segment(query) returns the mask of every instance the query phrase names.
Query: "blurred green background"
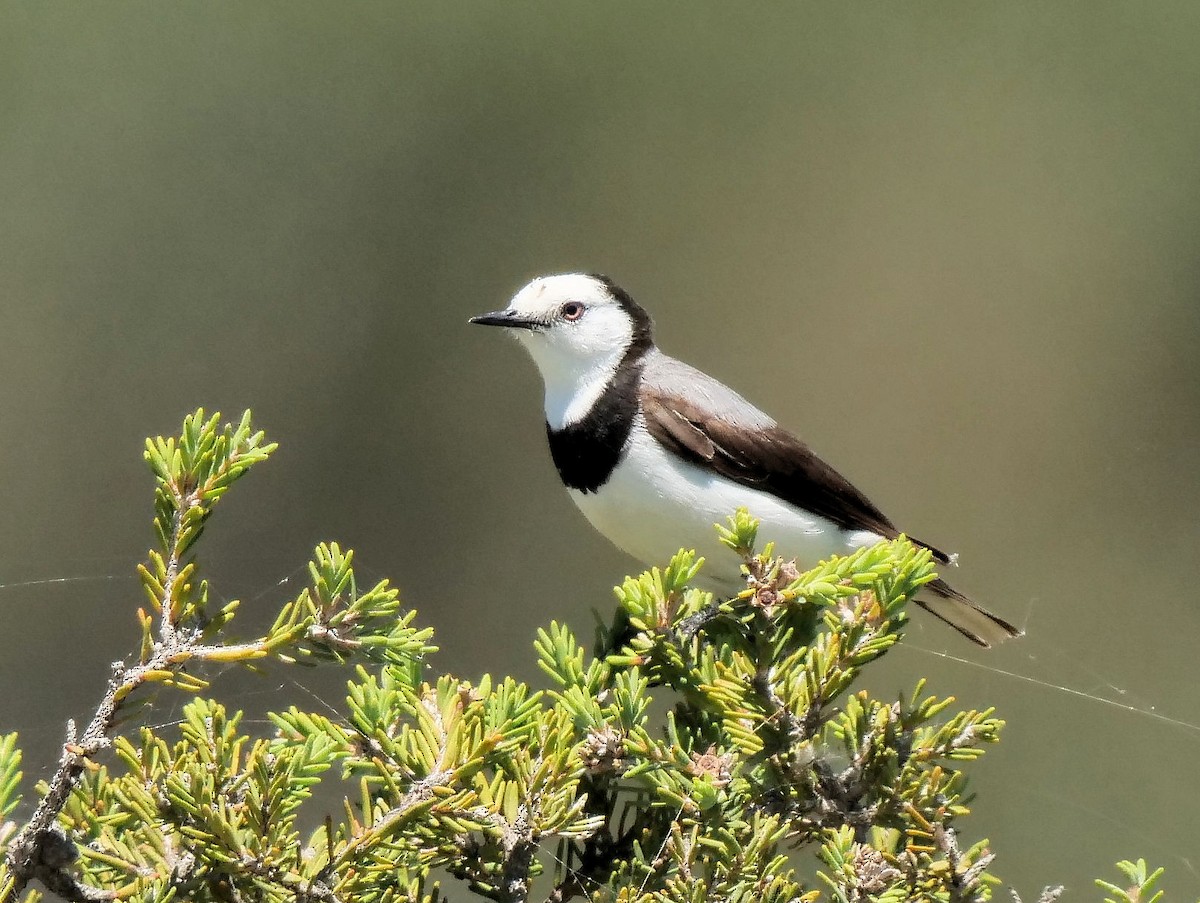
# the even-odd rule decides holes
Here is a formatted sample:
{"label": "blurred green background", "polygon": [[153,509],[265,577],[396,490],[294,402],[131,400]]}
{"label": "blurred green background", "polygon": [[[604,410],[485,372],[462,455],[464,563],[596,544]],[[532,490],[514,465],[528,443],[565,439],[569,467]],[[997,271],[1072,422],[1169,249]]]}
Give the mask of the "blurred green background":
{"label": "blurred green background", "polygon": [[[633,564],[592,532],[559,486],[543,442],[539,377],[515,345],[465,323],[469,315],[498,307],[532,274],[582,269],[607,271],[655,313],[662,346],[726,380],[802,434],[908,529],[962,554],[958,584],[1029,630],[1027,639],[984,653],[916,613],[909,640],[872,679],[890,694],[924,675],[967,705],[995,704],[1009,723],[1004,742],[973,770],[980,811],[961,825],[965,838],[991,837],[1000,875],[1031,896],[1046,882],[1065,882],[1083,898],[1116,857],[1147,855],[1168,866],[1168,889],[1200,894],[1195,855],[1200,709],[1197,593],[1200,413],[1200,4],[1178,3],[545,4],[7,3],[0,11],[0,479],[0,725],[26,737],[30,775],[46,775],[67,718],[91,711],[110,663],[133,648],[140,591],[129,576],[150,542],[151,482],[139,455],[143,436],[172,431],[194,405],[254,413],[283,449],[225,502],[204,543],[217,594],[244,599],[251,622],[294,589],[313,543],[331,537],[356,548],[366,575],[394,577],[444,647],[436,665],[466,674],[513,671],[540,682],[530,654],[534,630],[554,616],[582,628]],[[227,675],[216,693],[256,712],[274,704],[340,702],[340,675],[274,670],[268,679]],[[1141,713],[1110,707],[1029,679],[1109,697]],[[164,694],[147,720],[170,723],[177,703]]]}

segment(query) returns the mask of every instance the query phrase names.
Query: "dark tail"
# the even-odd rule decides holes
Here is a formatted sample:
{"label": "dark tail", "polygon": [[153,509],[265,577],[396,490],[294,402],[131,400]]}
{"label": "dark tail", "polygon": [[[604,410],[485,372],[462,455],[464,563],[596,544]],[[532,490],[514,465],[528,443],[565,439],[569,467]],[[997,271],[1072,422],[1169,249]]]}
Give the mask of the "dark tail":
{"label": "dark tail", "polygon": [[989,647],[1011,638],[1022,636],[1024,632],[1003,619],[989,612],[939,578],[922,588],[923,597],[916,600],[919,605],[980,646]]}

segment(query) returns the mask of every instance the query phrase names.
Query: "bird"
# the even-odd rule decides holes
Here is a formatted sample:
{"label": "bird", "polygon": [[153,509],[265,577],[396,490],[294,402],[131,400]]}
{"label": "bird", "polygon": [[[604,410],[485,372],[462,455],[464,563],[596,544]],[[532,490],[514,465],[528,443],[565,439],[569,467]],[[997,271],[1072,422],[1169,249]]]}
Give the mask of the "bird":
{"label": "bird", "polygon": [[[654,342],[653,322],[647,311],[609,277],[598,273],[570,273],[536,277],[515,294],[506,308],[470,318],[470,323],[501,328],[517,338],[531,356],[543,380],[545,425],[552,460],[573,501],[597,531],[646,566],[665,563],[683,546],[707,558],[697,584],[727,598],[746,588],[741,563],[721,546],[714,526],[742,507],[760,522],[760,534],[775,541],[777,549],[812,563],[901,535],[893,523],[857,488],[795,436],[724,383],[661,351]],[[986,648],[1023,632],[938,578],[923,587],[917,603],[975,643]],[[955,558],[925,542],[908,537],[944,566]]]}

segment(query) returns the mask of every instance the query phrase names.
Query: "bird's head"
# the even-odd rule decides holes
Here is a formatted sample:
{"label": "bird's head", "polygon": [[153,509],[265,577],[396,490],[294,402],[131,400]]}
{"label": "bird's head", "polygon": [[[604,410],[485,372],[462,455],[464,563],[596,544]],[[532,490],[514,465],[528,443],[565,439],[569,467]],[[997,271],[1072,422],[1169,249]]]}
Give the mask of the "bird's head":
{"label": "bird's head", "polygon": [[605,276],[586,274],[563,274],[536,278],[516,293],[507,308],[472,318],[470,322],[481,325],[504,327],[525,346],[540,371],[547,390],[547,414],[551,414],[551,395],[563,395],[578,400],[581,392],[602,388],[625,357],[643,354],[652,344],[650,316],[626,293]]}

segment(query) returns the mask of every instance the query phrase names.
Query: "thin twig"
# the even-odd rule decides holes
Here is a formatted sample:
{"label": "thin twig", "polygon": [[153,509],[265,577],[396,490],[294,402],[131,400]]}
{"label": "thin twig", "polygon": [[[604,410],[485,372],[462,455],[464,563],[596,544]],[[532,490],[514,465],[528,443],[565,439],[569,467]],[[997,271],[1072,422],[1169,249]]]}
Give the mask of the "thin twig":
{"label": "thin twig", "polygon": [[[160,607],[159,639],[150,658],[134,667],[127,667],[124,662],[115,662],[103,696],[82,736],[76,741],[73,724],[69,726],[58,767],[48,783],[48,789],[30,819],[9,847],[6,857],[12,879],[8,893],[0,897],[0,903],[15,903],[31,880],[36,878],[49,889],[71,899],[90,899],[67,869],[68,863],[48,854],[58,817],[79,780],[87,761],[111,744],[109,736],[124,702],[139,686],[165,671],[176,674],[188,661],[250,657],[257,653],[266,654],[265,641],[228,646],[198,644],[198,637],[182,637],[172,618],[171,592],[179,571],[178,543],[182,527],[182,510],[199,496],[195,490],[187,495],[177,495],[178,506],[172,522],[166,573]],[[71,894],[63,893],[59,887],[71,890]]]}
{"label": "thin twig", "polygon": [[418,782],[401,798],[400,802],[386,813],[369,828],[345,846],[341,852],[330,864],[330,869],[335,869],[344,863],[364,846],[374,842],[378,837],[387,835],[398,824],[408,817],[414,809],[433,798],[435,788],[448,785],[456,774],[451,771],[438,771]]}
{"label": "thin twig", "polygon": [[535,856],[538,850],[538,845],[526,805],[521,805],[518,810],[517,818],[505,829],[502,840],[505,855],[500,884],[506,903],[526,903],[529,895],[530,874]]}

